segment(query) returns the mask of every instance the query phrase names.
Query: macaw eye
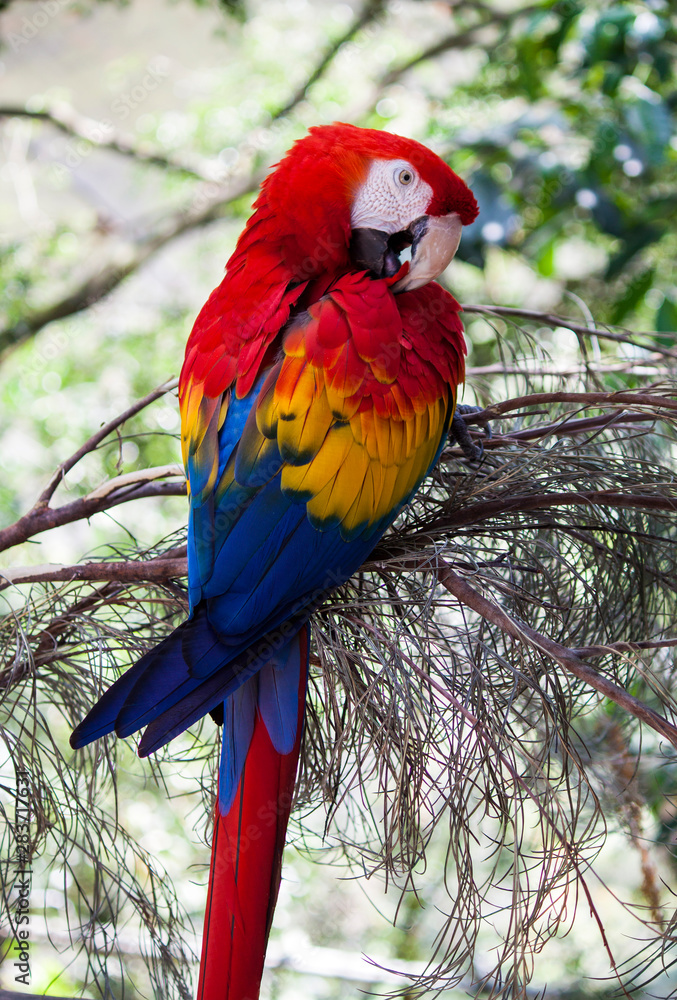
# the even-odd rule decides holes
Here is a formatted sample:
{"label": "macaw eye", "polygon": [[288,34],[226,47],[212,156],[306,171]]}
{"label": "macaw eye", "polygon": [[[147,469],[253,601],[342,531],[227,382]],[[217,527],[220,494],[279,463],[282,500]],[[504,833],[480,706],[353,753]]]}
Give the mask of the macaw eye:
{"label": "macaw eye", "polygon": [[410,184],[414,178],[413,172],[411,170],[404,168],[406,169],[401,170],[398,176],[399,183],[405,186]]}

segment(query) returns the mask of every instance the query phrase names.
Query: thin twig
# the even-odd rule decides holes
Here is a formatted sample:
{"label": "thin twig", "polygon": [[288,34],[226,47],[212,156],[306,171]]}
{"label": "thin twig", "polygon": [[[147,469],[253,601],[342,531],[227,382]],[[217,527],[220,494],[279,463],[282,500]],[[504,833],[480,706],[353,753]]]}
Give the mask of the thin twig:
{"label": "thin twig", "polygon": [[[93,435],[72,455],[62,463],[58,467],[35,504],[34,510],[47,506],[65,476],[83,457],[96,449],[101,442],[120,426],[133,416],[137,414],[153,402],[178,386],[178,379],[174,378],[153,390],[103,426]],[[158,478],[146,476],[146,482],[150,478]]]}
{"label": "thin twig", "polygon": [[491,375],[505,376],[510,375],[518,375],[532,377],[552,377],[556,375],[561,379],[576,376],[580,377],[591,374],[601,374],[599,375],[622,373],[658,378],[663,372],[658,366],[660,358],[653,358],[629,359],[616,363],[585,364],[560,367],[554,372],[552,367],[531,365],[528,361],[521,365],[510,365],[500,362],[482,366],[466,366],[465,373],[467,379]]}
{"label": "thin twig", "polygon": [[623,654],[645,650],[657,650],[667,648],[673,648],[677,646],[677,638],[670,639],[637,641],[623,641],[615,642],[604,645],[593,645],[585,647],[571,647],[571,651],[577,656],[584,659],[603,656],[616,653]]}
{"label": "thin twig", "polygon": [[[613,332],[605,328],[579,324],[566,317],[550,313],[511,307],[480,304],[463,304],[462,309],[463,313],[513,318],[523,318],[550,327],[560,327],[585,336],[593,336],[632,345],[666,357],[677,358],[677,349],[663,347],[655,341],[656,333],[651,331],[628,332],[624,334]],[[649,338],[651,342],[646,346],[637,342],[637,338]]]}
{"label": "thin twig", "polygon": [[362,30],[382,12],[385,6],[385,0],[369,0],[351,23],[345,32],[331,44],[305,82],[298,88],[293,97],[273,114],[271,121],[275,122],[288,115],[305,99],[310,88],[322,77],[333,60],[343,46],[352,40],[357,33]]}
{"label": "thin twig", "polygon": [[[582,871],[576,844],[571,842],[564,832],[560,829],[550,813],[544,809],[541,801],[533,789],[518,772],[477,717],[449,690],[424,670],[402,650],[398,650],[399,655],[423,682],[427,684],[448,701],[454,708],[471,726],[478,739],[492,750],[515,782],[532,801],[543,818],[562,846],[576,873],[589,904],[591,916],[595,919],[602,941],[623,993],[629,996],[618,975],[616,962],[607,938],[606,931]],[[385,636],[367,622],[359,621],[357,626],[370,630],[379,641],[389,644]],[[677,729],[674,738],[677,739]]]}
{"label": "thin twig", "polygon": [[75,108],[65,102],[56,102],[45,110],[32,111],[24,107],[9,105],[0,105],[0,118],[24,118],[49,123],[67,135],[79,141],[85,141],[98,148],[111,150],[125,156],[200,180],[212,181],[218,179],[218,175],[215,171],[219,163],[182,161],[166,155],[147,145],[136,143],[130,136],[115,130],[110,122],[97,121],[79,113]]}
{"label": "thin twig", "polygon": [[517,621],[474,589],[440,557],[434,562],[425,564],[433,573],[442,586],[451,593],[463,604],[469,607],[486,620],[499,627],[519,642],[525,643],[554,659],[575,676],[665,737],[677,749],[677,728],[639,700],[595,671],[569,648],[553,640],[525,624]]}
{"label": "thin twig", "polygon": [[453,510],[436,519],[426,523],[424,535],[441,530],[450,530],[477,524],[500,515],[524,513],[556,507],[579,506],[602,506],[625,509],[636,509],[650,511],[677,512],[677,493],[671,498],[649,493],[626,493],[610,490],[599,490],[583,491],[578,490],[569,492],[561,491],[536,494],[518,494],[472,503],[458,510]]}
{"label": "thin twig", "polygon": [[[617,411],[598,417],[570,420],[565,417],[559,421],[539,426],[498,434],[494,433],[491,438],[483,438],[482,443],[484,450],[503,447],[512,442],[539,440],[552,434],[560,437],[594,433],[612,427],[626,426],[636,424],[645,424],[648,430],[649,423],[656,420],[659,415],[648,413],[624,413]],[[482,423],[477,419],[481,414],[463,414],[463,419],[468,423]]]}
{"label": "thin twig", "polygon": [[[44,995],[40,995],[36,994],[0,989],[0,1000],[44,1000]],[[60,996],[52,996],[49,1000],[73,1000],[73,998]]]}
{"label": "thin twig", "polygon": [[481,423],[495,419],[504,414],[526,407],[550,405],[554,403],[574,403],[586,406],[600,407],[609,406],[628,408],[633,410],[641,406],[653,407],[655,415],[664,417],[660,410],[677,411],[677,391],[675,386],[670,386],[672,395],[664,395],[650,392],[651,386],[641,391],[623,390],[612,392],[572,392],[562,391],[531,393],[511,398],[488,406],[484,410],[469,416],[468,422]]}

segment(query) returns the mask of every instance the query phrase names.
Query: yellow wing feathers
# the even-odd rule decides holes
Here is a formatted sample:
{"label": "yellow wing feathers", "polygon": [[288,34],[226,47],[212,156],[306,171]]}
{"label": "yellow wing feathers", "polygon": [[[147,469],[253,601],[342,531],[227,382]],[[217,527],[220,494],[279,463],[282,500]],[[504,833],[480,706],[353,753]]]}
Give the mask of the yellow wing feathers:
{"label": "yellow wing feathers", "polygon": [[183,396],[181,405],[182,441],[182,455],[187,474],[189,492],[194,499],[205,498],[213,489],[217,480],[219,461],[219,449],[218,436],[226,417],[230,396],[229,390],[215,399],[204,395],[202,385],[195,385],[191,383]]}
{"label": "yellow wing feathers", "polygon": [[[272,399],[267,405],[258,426],[262,433],[276,436],[281,457],[285,463],[282,470],[281,489],[289,498],[305,502],[310,520],[319,528],[340,524],[343,535],[352,536],[359,530],[374,526],[404,502],[424,477],[433,461],[449,418],[449,393],[431,402],[420,399],[411,402],[405,417],[397,406],[389,406],[364,391],[360,399],[329,391],[324,371],[301,358],[295,343],[295,357],[284,360]],[[392,388],[379,386],[379,397]],[[304,365],[303,374],[297,373],[299,363]],[[292,383],[294,387],[289,398],[286,393]]]}
{"label": "yellow wing feathers", "polygon": [[329,299],[323,299],[294,323],[284,336],[283,356],[259,383],[252,409],[246,397],[236,399],[224,427],[231,396],[230,388],[216,399],[204,395],[204,384],[188,381],[182,397],[183,451],[194,505],[203,503],[212,493],[217,505],[237,489],[256,490],[280,475],[280,491],[293,502],[306,505],[309,520],[320,530],[338,525],[345,539],[384,526],[413,494],[432,465],[450,421],[455,401],[453,367],[462,378],[462,338],[451,350],[432,326],[429,343],[414,350],[410,335],[403,336],[401,324],[387,322],[379,332],[378,311],[375,315],[374,345],[370,344],[366,325],[358,331],[370,350],[358,351],[350,319]]}

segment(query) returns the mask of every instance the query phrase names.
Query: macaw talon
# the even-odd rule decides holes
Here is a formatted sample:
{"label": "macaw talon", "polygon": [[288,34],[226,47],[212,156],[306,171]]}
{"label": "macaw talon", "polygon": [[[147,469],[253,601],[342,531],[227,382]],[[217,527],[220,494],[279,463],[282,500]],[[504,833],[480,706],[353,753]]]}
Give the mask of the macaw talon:
{"label": "macaw talon", "polygon": [[[481,438],[476,444],[472,439],[464,416],[480,413],[485,408],[466,404],[457,404],[448,435],[460,446],[468,462],[480,462],[484,455],[484,444]],[[487,422],[482,427],[485,436],[489,440],[492,436],[491,426]]]}

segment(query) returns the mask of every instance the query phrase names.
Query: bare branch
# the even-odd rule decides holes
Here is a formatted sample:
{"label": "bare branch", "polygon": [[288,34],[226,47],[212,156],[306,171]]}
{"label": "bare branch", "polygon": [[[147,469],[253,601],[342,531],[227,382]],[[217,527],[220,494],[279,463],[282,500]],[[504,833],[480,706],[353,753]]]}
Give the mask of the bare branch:
{"label": "bare branch", "polygon": [[[462,309],[463,313],[512,318],[524,318],[548,327],[561,327],[581,335],[598,337],[643,348],[655,354],[677,359],[677,349],[663,347],[655,341],[656,333],[651,331],[629,332],[624,334],[616,333],[604,328],[577,323],[568,318],[549,313],[511,307],[480,304],[463,304]],[[639,344],[637,338],[650,338],[651,343],[647,345]]]}
{"label": "bare branch", "polygon": [[[94,451],[103,440],[130,418],[137,414],[153,402],[178,386],[178,378],[174,378],[151,392],[104,425],[93,435],[69,458],[60,464],[43,491],[35,505],[34,510],[48,505],[63,478],[85,455]],[[146,476],[146,482],[150,478],[159,478]],[[89,496],[94,499],[95,494]]]}
{"label": "bare branch", "polygon": [[479,41],[479,37],[485,29],[495,27],[509,29],[515,21],[522,17],[543,9],[543,5],[536,4],[508,12],[496,11],[482,5],[472,5],[478,9],[481,9],[486,19],[460,33],[455,31],[448,34],[415,56],[407,60],[384,75],[379,84],[379,89],[385,88],[396,82],[405,74],[423,62],[434,59],[443,54],[454,49],[462,49]]}
{"label": "bare branch", "polygon": [[595,671],[570,649],[509,616],[505,611],[489,601],[473,588],[443,560],[438,558],[435,563],[426,564],[432,571],[439,582],[463,604],[469,607],[483,618],[502,629],[519,642],[524,642],[555,660],[575,676],[665,737],[677,749],[677,728],[659,715],[652,709]]}
{"label": "bare branch", "polygon": [[592,491],[551,492],[538,494],[521,494],[473,503],[456,511],[452,511],[426,525],[425,534],[437,530],[451,529],[480,524],[484,521],[499,515],[522,513],[556,507],[579,506],[603,506],[675,513],[677,509],[677,491],[672,497],[649,493],[625,493],[609,490]]}
{"label": "bare branch", "polygon": [[88,494],[86,499],[91,500],[106,497],[129,485],[148,482],[171,477],[178,477],[181,481],[185,480],[185,473],[183,467],[175,463],[162,466],[136,470],[122,474],[104,482]]}
{"label": "bare branch", "polygon": [[[512,442],[539,440],[550,435],[561,437],[595,433],[608,428],[640,424],[649,429],[649,422],[657,420],[657,416],[650,413],[625,413],[618,410],[596,417],[577,419],[564,418],[560,421],[500,434],[494,433],[491,438],[481,438],[484,450],[504,447]],[[468,423],[480,423],[477,419],[478,414],[463,414],[463,419]],[[456,448],[452,450],[460,455],[462,449]]]}
{"label": "bare branch", "polygon": [[159,482],[139,483],[129,487],[125,487],[105,496],[92,498],[84,497],[55,509],[49,507],[35,508],[12,525],[0,531],[0,552],[24,542],[40,533],[72,522],[89,518],[95,514],[129,501],[153,497],[183,496],[187,493],[185,483]]}
{"label": "bare branch", "polygon": [[[618,373],[631,374],[656,378],[665,374],[664,370],[659,368],[660,358],[657,356],[650,359],[641,358],[635,359],[627,359],[621,362],[597,363],[589,363],[558,368],[557,375],[561,378],[594,374],[602,375]],[[552,377],[554,373],[552,368],[544,365],[531,365],[526,359],[523,365],[510,365],[499,362],[483,366],[465,366],[466,378],[491,375],[526,375],[532,377]]]}
{"label": "bare branch", "polygon": [[623,390],[612,392],[571,392],[563,391],[532,393],[516,397],[488,406],[482,411],[467,416],[467,423],[483,423],[505,414],[525,407],[550,405],[554,403],[575,403],[584,406],[600,407],[611,406],[634,410],[642,406],[651,407],[654,415],[664,418],[668,415],[659,412],[665,410],[677,412],[677,398],[675,386],[669,386],[669,390],[664,393],[650,392],[650,389],[657,389],[655,385],[643,390]]}
{"label": "bare branch", "polygon": [[[607,938],[605,927],[598,911],[582,870],[578,847],[557,824],[548,810],[544,809],[542,803],[534,790],[519,773],[513,764],[500,749],[493,735],[489,733],[478,717],[446,687],[424,670],[410,657],[404,651],[399,651],[402,658],[421,680],[449,702],[461,717],[465,719],[478,739],[495,753],[501,764],[512,779],[532,801],[540,814],[563,848],[576,874],[588,902],[591,916],[595,919],[600,935],[612,967],[616,973],[617,965]],[[384,635],[365,622],[359,622],[360,626],[372,632],[379,641],[388,644]],[[618,976],[621,990],[625,996],[630,997]]]}
{"label": "bare branch", "polygon": [[186,576],[188,571],[186,554],[169,558],[165,555],[154,559],[113,562],[88,562],[71,565],[58,565],[54,564],[0,569],[0,591],[15,584],[50,582],[68,582],[81,581],[118,583],[163,582]]}
{"label": "bare branch", "polygon": [[607,645],[599,645],[583,647],[572,647],[571,651],[577,656],[584,659],[618,653],[623,654],[645,650],[654,650],[666,648],[672,648],[677,646],[677,638],[640,641],[623,641],[611,643]]}
{"label": "bare branch", "polygon": [[[0,531],[0,552],[21,543],[35,535],[51,528],[82,519],[129,500],[155,496],[184,495],[186,488],[181,469],[176,465],[147,469],[116,477],[103,484],[86,496],[54,509],[49,506],[56,490],[67,473],[86,455],[94,451],[106,438],[126,421],[176,387],[178,380],[173,379],[153,391],[104,425],[67,459],[60,464],[31,510],[12,525]],[[161,479],[170,479],[178,476],[182,479],[178,482],[157,482]]]}
{"label": "bare branch", "polygon": [[65,102],[56,102],[46,110],[32,111],[20,106],[0,106],[0,118],[26,118],[51,124],[67,135],[79,141],[84,141],[98,148],[111,150],[128,157],[200,180],[210,181],[219,179],[216,163],[182,160],[167,156],[147,144],[138,144],[130,136],[115,130],[110,122],[97,121],[79,113],[70,105]]}
{"label": "bare branch", "polygon": [[259,186],[264,174],[258,173],[227,184],[211,184],[201,191],[197,191],[191,204],[168,217],[154,232],[117,249],[115,259],[106,264],[65,297],[43,309],[28,313],[14,325],[0,330],[0,355],[28,339],[48,324],[87,309],[111,292],[128,276],[171,241],[184,233],[209,224],[222,216],[231,203]]}
{"label": "bare branch", "polygon": [[355,35],[378,17],[385,7],[385,0],[368,0],[358,15],[351,23],[345,32],[329,47],[305,82],[301,85],[290,100],[273,114],[272,121],[277,121],[288,115],[305,99],[310,88],[322,77],[333,60],[343,46],[353,39]]}

